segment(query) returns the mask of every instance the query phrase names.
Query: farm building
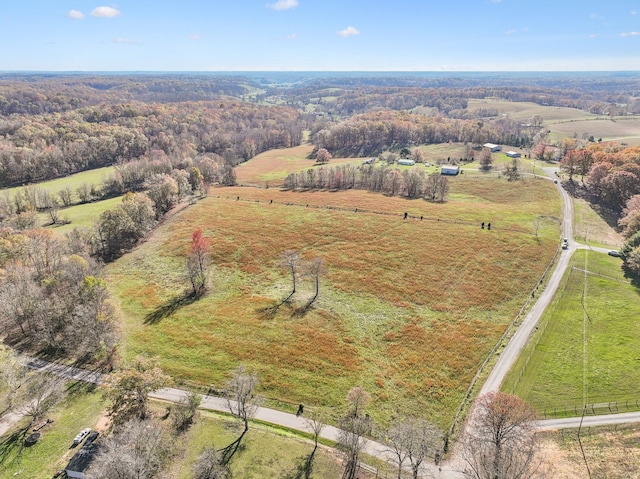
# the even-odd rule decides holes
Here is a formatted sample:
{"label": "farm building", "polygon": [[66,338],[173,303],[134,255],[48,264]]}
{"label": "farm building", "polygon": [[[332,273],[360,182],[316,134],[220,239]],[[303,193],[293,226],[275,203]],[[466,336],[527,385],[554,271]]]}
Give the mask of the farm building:
{"label": "farm building", "polygon": [[460,172],[460,167],[456,165],[443,165],[441,168],[440,174],[443,175],[450,175],[454,176],[459,174]]}
{"label": "farm building", "polygon": [[415,165],[415,161],[410,159],[400,159],[396,162],[400,165],[408,166],[412,166]]}
{"label": "farm building", "polygon": [[507,153],[506,151],[506,156],[510,157],[511,158],[520,158],[522,154],[514,151],[508,151]]}
{"label": "farm building", "polygon": [[97,444],[93,443],[93,439],[88,438],[87,442],[73,455],[65,469],[68,478],[84,479],[86,477],[86,472],[92,461],[97,451]]}
{"label": "farm building", "polygon": [[487,148],[492,152],[497,152],[502,150],[502,146],[491,143],[486,143],[482,146],[485,148]]}

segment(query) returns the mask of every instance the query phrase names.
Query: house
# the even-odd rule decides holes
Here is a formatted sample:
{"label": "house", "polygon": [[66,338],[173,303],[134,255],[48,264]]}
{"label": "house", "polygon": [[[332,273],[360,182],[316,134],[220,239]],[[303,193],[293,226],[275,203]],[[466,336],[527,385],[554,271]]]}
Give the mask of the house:
{"label": "house", "polygon": [[69,478],[81,479],[85,479],[86,475],[85,474],[91,463],[98,449],[98,445],[93,442],[98,433],[92,433],[96,435],[92,438],[90,435],[84,445],[74,454],[65,468],[65,472]]}
{"label": "house", "polygon": [[486,143],[482,146],[485,148],[487,148],[492,152],[497,152],[502,150],[502,146],[491,143]]}
{"label": "house", "polygon": [[511,158],[520,158],[522,154],[514,151],[508,151],[507,153],[506,151],[506,156],[510,157]]}
{"label": "house", "polygon": [[441,175],[449,175],[454,176],[459,174],[460,172],[460,166],[454,165],[442,165],[440,172]]}
{"label": "house", "polygon": [[415,160],[409,159],[400,159],[397,161],[398,165],[411,166],[415,165]]}

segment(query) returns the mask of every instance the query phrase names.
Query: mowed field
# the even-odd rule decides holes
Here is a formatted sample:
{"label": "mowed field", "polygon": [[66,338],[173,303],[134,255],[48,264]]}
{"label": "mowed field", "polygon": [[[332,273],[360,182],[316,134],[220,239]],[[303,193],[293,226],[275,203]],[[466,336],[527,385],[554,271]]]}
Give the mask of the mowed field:
{"label": "mowed field", "polygon": [[[505,382],[505,388],[530,402],[542,413],[563,412],[565,405],[573,416],[576,408],[580,414],[583,404],[605,403],[629,400],[633,405],[640,396],[640,371],[637,366],[640,341],[640,306],[637,287],[622,273],[620,259],[601,253],[579,250],[574,255],[563,284],[554,302],[542,320],[538,335],[533,336],[530,344]],[[527,363],[525,373],[513,389],[519,375]]]}
{"label": "mowed field", "polygon": [[[399,415],[424,415],[446,428],[478,367],[531,292],[554,253],[558,243],[560,202],[551,182],[534,180],[512,183],[496,179],[454,178],[450,202],[441,205],[357,191],[301,193],[242,187],[213,189],[209,197],[166,221],[144,244],[108,267],[109,281],[120,299],[125,318],[125,358],[141,353],[160,356],[163,368],[177,378],[219,388],[239,362],[260,374],[262,392],[268,397],[289,403],[340,407],[349,388],[362,385],[372,396],[371,415],[382,422]],[[185,260],[192,231],[200,227],[211,242],[213,288],[204,298],[176,309],[174,299],[186,290]],[[326,270],[321,279],[319,299],[307,313],[297,310],[313,293],[308,279],[299,286],[292,306],[282,306],[274,317],[264,311],[289,293],[291,278],[278,266],[280,254],[289,249],[300,251],[304,258],[321,257]],[[479,228],[482,221],[493,223],[491,231]],[[536,222],[540,223],[539,235],[535,236]]]}

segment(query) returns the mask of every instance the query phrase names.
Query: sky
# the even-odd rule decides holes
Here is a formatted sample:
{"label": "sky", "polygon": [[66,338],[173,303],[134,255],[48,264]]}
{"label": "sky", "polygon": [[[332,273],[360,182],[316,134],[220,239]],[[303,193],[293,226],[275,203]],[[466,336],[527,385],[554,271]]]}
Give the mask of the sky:
{"label": "sky", "polygon": [[104,3],[100,0],[5,0],[0,7],[0,71],[477,71],[585,71],[640,70],[640,0],[266,0],[118,0],[114,3]]}

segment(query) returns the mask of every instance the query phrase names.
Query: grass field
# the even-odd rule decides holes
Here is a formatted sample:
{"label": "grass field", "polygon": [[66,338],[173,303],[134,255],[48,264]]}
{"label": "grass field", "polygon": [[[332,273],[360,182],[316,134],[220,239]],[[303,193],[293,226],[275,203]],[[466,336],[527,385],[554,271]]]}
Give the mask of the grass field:
{"label": "grass field", "polygon": [[[253,423],[244,440],[244,448],[236,455],[231,463],[232,477],[242,478],[265,477],[277,478],[294,477],[289,476],[311,451],[314,445],[284,430]],[[228,417],[202,410],[199,419],[181,438],[170,468],[164,477],[170,477],[178,479],[190,479],[192,466],[203,449],[210,447],[222,448],[237,438],[236,431],[239,425]],[[316,478],[340,477],[341,472],[341,462],[334,452],[319,448],[314,463],[314,472],[311,477]]]}
{"label": "grass field", "polygon": [[[50,226],[49,227],[61,235],[65,233],[69,232],[75,228],[91,228],[102,212],[108,209],[111,209],[122,202],[122,196],[109,199],[71,206],[67,208],[61,208],[59,211],[59,216],[69,223]],[[49,226],[51,220],[47,213],[39,213],[40,224],[43,226]]]}
{"label": "grass field", "polygon": [[[382,196],[360,191],[299,193],[240,187],[213,190],[210,197],[167,221],[145,244],[108,267],[109,280],[119,297],[125,313],[126,356],[142,353],[160,356],[163,368],[176,377],[206,385],[220,386],[239,361],[259,373],[265,395],[291,403],[340,405],[351,386],[362,385],[373,395],[372,415],[383,422],[396,414],[419,414],[447,426],[478,366],[531,291],[554,252],[559,235],[559,200],[550,183],[532,180],[513,184],[494,179],[472,181],[460,178],[453,182],[450,202],[442,205]],[[279,255],[286,249],[298,249],[305,257],[320,256],[327,269],[316,306],[302,316],[284,306],[273,319],[260,312],[287,294],[290,279],[277,265]],[[212,243],[213,291],[196,303],[187,304],[158,322],[148,320],[162,311],[187,287],[183,273],[186,250],[191,232],[200,226]],[[297,295],[299,303],[312,294],[307,283]],[[539,238],[534,235],[536,218],[543,218]],[[481,221],[493,222],[492,231],[480,229]],[[402,220],[404,211],[412,217]]]}
{"label": "grass field", "polygon": [[550,413],[554,408],[559,411],[567,405],[572,416],[576,405],[579,412],[583,404],[604,403],[640,399],[640,371],[637,366],[638,346],[640,342],[640,305],[637,287],[622,275],[620,259],[598,253],[582,250],[575,253],[569,270],[554,302],[541,321],[539,330],[505,382],[504,390],[510,391],[527,361],[525,373],[515,387],[515,393],[531,403],[540,411]]}
{"label": "grass field", "polygon": [[75,451],[70,448],[73,439],[79,431],[86,427],[94,428],[104,406],[101,392],[86,386],[72,383],[66,400],[48,415],[54,422],[41,430],[42,435],[36,444],[30,447],[23,447],[23,437],[15,433],[9,433],[0,438],[0,478],[17,477],[35,479],[48,479],[58,470],[64,468]]}
{"label": "grass field", "polygon": [[582,199],[578,198],[573,198],[574,208],[574,238],[580,242],[596,246],[610,247],[617,250],[623,243],[623,239],[621,235],[615,231],[595,209],[593,205]]}
{"label": "grass field", "polygon": [[[58,192],[68,186],[73,191],[72,200],[74,203],[79,201],[76,194],[76,189],[85,184],[92,185],[100,185],[105,177],[107,177],[114,172],[114,167],[104,167],[99,169],[88,170],[65,177],[39,183],[36,185],[40,189],[45,190],[57,196]],[[7,188],[0,190],[4,194],[8,194],[10,198],[23,187],[15,187],[13,188]]]}

